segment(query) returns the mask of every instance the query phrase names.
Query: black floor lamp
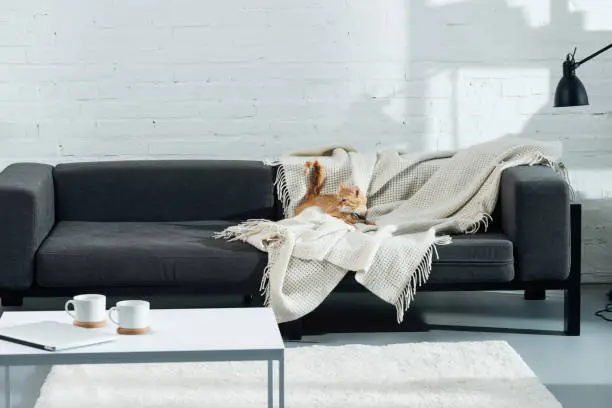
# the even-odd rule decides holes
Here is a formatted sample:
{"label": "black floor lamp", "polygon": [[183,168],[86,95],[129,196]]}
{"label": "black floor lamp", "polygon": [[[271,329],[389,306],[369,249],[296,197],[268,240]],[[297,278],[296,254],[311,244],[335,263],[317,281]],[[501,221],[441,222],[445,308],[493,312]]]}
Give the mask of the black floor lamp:
{"label": "black floor lamp", "polygon": [[[574,57],[576,52],[576,48],[572,54],[568,54],[563,64],[563,76],[559,82],[555,91],[554,102],[554,107],[562,107],[581,106],[589,104],[588,98],[585,87],[575,73],[576,69],[586,62],[611,48],[612,44],[610,44],[580,61],[576,62]],[[608,298],[612,303],[612,290],[608,292]]]}

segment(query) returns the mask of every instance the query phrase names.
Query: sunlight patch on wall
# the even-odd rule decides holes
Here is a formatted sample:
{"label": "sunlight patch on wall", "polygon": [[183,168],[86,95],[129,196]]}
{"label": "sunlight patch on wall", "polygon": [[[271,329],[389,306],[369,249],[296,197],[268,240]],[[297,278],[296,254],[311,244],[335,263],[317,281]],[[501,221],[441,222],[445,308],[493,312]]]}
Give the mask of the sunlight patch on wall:
{"label": "sunlight patch on wall", "polygon": [[455,137],[457,149],[494,139],[507,134],[519,134],[524,130],[531,116],[546,108],[550,105],[549,73],[547,69],[474,69],[466,68],[458,71],[455,83],[454,99],[456,120]]}
{"label": "sunlight patch on wall", "polygon": [[455,130],[456,118],[453,113],[455,102],[453,98],[453,92],[455,89],[453,81],[453,73],[450,71],[444,71],[436,74],[427,81],[426,98],[425,106],[426,106],[425,116],[427,117],[428,133],[426,150],[451,150],[457,148],[456,134]]}
{"label": "sunlight patch on wall", "polygon": [[[526,22],[532,27],[542,27],[550,24],[551,18],[551,1],[556,1],[560,2],[563,0],[506,0],[507,7],[514,8],[520,8],[524,14]],[[471,3],[475,3],[475,0],[427,0],[427,6],[434,7],[442,7],[462,3],[467,7],[469,7]],[[485,2],[482,0],[481,5]]]}
{"label": "sunlight patch on wall", "polygon": [[612,1],[607,0],[603,1],[583,0],[569,0],[569,11],[573,13],[580,13],[583,23],[584,30],[589,31],[612,31]]}
{"label": "sunlight patch on wall", "polygon": [[426,2],[427,6],[438,6],[436,7],[444,6],[452,4],[461,3],[468,3],[474,0],[430,0]]}
{"label": "sunlight patch on wall", "polygon": [[[526,20],[531,27],[541,27],[549,25],[551,20],[551,0],[507,0],[508,7],[517,7],[521,8],[525,16]],[[560,0],[553,0],[558,1]]]}

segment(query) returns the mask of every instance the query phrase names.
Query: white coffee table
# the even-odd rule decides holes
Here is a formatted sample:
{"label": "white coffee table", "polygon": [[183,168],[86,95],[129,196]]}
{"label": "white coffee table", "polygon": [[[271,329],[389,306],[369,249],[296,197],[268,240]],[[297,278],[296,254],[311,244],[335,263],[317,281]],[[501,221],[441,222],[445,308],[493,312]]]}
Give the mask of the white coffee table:
{"label": "white coffee table", "polygon": [[[228,308],[224,309],[165,309],[151,310],[151,331],[145,335],[117,335],[117,340],[107,343],[58,352],[51,352],[0,340],[0,365],[5,367],[5,408],[11,408],[11,387],[10,372],[12,366],[31,365],[111,364],[234,361],[268,361],[268,407],[272,408],[274,399],[273,362],[278,360],[278,389],[279,407],[284,408],[284,345],[273,313],[268,308]],[[0,319],[0,327],[46,320],[50,320],[71,323],[71,318],[63,311],[17,311],[3,313]],[[88,329],[115,333],[116,327],[109,321],[106,327],[99,329]]]}

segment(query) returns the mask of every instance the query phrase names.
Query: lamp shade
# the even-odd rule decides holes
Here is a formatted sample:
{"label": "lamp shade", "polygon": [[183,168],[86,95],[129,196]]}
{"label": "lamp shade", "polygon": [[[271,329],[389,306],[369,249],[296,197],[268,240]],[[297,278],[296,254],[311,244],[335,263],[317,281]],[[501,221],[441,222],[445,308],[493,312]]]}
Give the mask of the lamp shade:
{"label": "lamp shade", "polygon": [[580,79],[576,76],[575,71],[577,64],[574,62],[573,57],[568,55],[567,59],[563,64],[563,76],[559,82],[556,89],[554,99],[554,106],[557,107],[583,106],[589,104],[586,90]]}
{"label": "lamp shade", "polygon": [[584,106],[589,104],[587,93],[585,87],[577,76],[574,74],[572,75],[562,77],[557,86],[554,98],[554,106],[557,107]]}

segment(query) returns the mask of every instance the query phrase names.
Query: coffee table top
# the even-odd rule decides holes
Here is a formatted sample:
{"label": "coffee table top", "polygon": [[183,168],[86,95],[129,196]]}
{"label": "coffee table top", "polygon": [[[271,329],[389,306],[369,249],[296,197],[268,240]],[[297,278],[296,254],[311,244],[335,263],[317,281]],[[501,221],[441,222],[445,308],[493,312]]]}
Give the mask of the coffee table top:
{"label": "coffee table top", "polygon": [[[0,340],[0,365],[25,365],[105,363],[171,362],[204,361],[253,360],[274,358],[283,352],[284,346],[277,323],[271,310],[267,308],[212,308],[210,309],[152,309],[150,313],[151,331],[144,335],[117,335],[117,339],[111,342],[68,350],[52,352]],[[72,323],[72,319],[63,311],[12,311],[3,313],[0,319],[0,327],[50,320],[68,323]],[[116,333],[116,326],[108,320],[106,327],[95,329],[83,329],[100,331],[108,333]]]}

